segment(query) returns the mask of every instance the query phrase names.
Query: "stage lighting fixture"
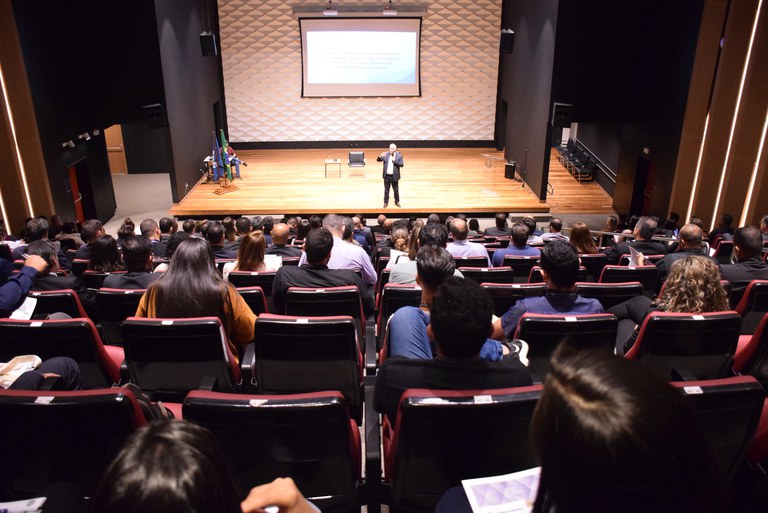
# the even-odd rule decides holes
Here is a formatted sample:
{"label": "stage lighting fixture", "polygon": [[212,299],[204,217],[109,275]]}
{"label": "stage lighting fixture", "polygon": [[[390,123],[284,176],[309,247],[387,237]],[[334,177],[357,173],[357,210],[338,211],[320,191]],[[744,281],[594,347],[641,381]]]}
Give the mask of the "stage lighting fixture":
{"label": "stage lighting fixture", "polygon": [[329,0],[327,6],[325,10],[323,10],[323,15],[326,16],[337,16],[338,12],[335,8],[332,3],[332,0]]}
{"label": "stage lighting fixture", "polygon": [[67,140],[69,141],[66,141],[61,144],[62,148],[70,148],[70,149],[75,147],[75,143],[71,140]]}
{"label": "stage lighting fixture", "polygon": [[396,8],[392,6],[392,1],[390,0],[387,5],[384,9],[382,13],[385,16],[397,16],[398,12]]}
{"label": "stage lighting fixture", "polygon": [[91,137],[89,133],[87,132],[83,132],[85,133],[80,134],[77,136],[78,138],[79,139],[87,141],[91,139]]}

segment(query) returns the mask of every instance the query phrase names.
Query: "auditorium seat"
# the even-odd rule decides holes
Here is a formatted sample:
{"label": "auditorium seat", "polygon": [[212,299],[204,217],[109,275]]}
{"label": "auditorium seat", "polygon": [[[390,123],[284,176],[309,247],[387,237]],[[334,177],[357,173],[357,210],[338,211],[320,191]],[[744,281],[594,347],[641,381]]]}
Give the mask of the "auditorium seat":
{"label": "auditorium seat", "polygon": [[656,285],[658,278],[658,272],[655,265],[635,266],[606,265],[603,269],[598,283],[622,283],[634,281],[640,282],[643,286],[645,295],[652,298],[656,290]]}
{"label": "auditorium seat", "polygon": [[272,303],[272,288],[276,271],[261,271],[257,272],[245,271],[231,271],[228,276],[228,281],[236,287],[252,287],[256,286],[261,287],[266,297],[268,311],[274,311],[274,307]]}
{"label": "auditorium seat", "polygon": [[257,287],[237,287],[237,290],[251,309],[257,316],[269,311],[267,304],[266,297],[261,287],[255,286]]}
{"label": "auditorium seat", "polygon": [[[655,265],[667,255],[661,254],[650,254],[648,255],[643,255],[646,261],[646,265],[651,264]],[[626,254],[620,255],[619,265],[624,266],[628,266],[630,262],[630,255]]]}
{"label": "auditorium seat", "polygon": [[579,254],[580,264],[587,269],[587,281],[593,282],[597,282],[601,275],[603,267],[607,264],[607,255],[603,253],[597,253],[595,254]]}
{"label": "auditorium seat", "polygon": [[180,402],[190,390],[201,388],[233,393],[240,380],[240,371],[235,358],[229,348],[226,334],[220,320],[214,317],[168,319],[131,317],[123,323],[123,337],[127,370],[130,380],[145,392],[151,394],[153,400]]}
{"label": "auditorium seat", "polygon": [[715,248],[713,256],[721,265],[726,264],[732,264],[731,259],[733,252],[734,245],[733,241],[720,240]]}
{"label": "auditorium seat", "polygon": [[574,291],[582,297],[598,299],[605,310],[634,297],[639,295],[643,295],[644,290],[641,282],[636,282],[616,283],[606,283],[576,282]]}
{"label": "auditorium seat", "polygon": [[86,288],[96,290],[100,289],[103,285],[104,280],[111,274],[125,274],[125,271],[119,271],[112,273],[101,273],[91,270],[85,270],[80,277],[81,280]]}
{"label": "auditorium seat", "polygon": [[546,292],[547,288],[546,284],[542,283],[530,284],[526,283],[518,284],[482,283],[481,287],[486,290],[492,299],[494,306],[494,314],[499,317],[506,313],[518,300],[527,297],[543,296]]}
{"label": "auditorium seat", "polygon": [[488,257],[457,257],[453,256],[456,268],[464,267],[481,268],[487,267],[489,263]]}
{"label": "auditorium seat", "polygon": [[391,490],[391,510],[401,512],[432,512],[442,495],[451,487],[460,486],[463,479],[500,475],[530,468],[536,465],[529,447],[529,426],[537,401],[541,394],[541,385],[515,388],[471,391],[456,391],[412,389],[405,392],[400,401],[397,421],[393,431],[389,425],[385,425],[384,448],[385,483]]}
{"label": "auditorium seat", "polygon": [[739,338],[739,345],[736,353],[734,365],[734,370],[739,373],[752,375],[764,386],[768,389],[768,313],[765,313],[757,328],[752,335],[741,335]]}
{"label": "auditorium seat", "polygon": [[344,511],[359,511],[362,497],[360,433],[355,422],[350,419],[347,403],[342,394],[331,391],[302,394],[280,395],[253,395],[229,394],[201,391],[191,391],[183,403],[183,419],[202,425],[211,431],[226,454],[242,498],[255,486],[270,482],[277,476],[290,476],[296,483],[302,494],[325,512]]}
{"label": "auditorium seat", "polygon": [[111,463],[115,453],[127,436],[147,421],[132,391],[126,387],[72,392],[0,390],[0,455],[0,501],[7,501],[37,497],[44,487],[59,482],[74,482],[86,497],[93,497],[106,467]]}
{"label": "auditorium seat", "polygon": [[31,291],[27,295],[37,300],[33,315],[39,315],[59,313],[63,313],[68,315],[73,318],[79,318],[88,317],[76,292],[70,289],[63,290]]}
{"label": "auditorium seat", "polygon": [[539,256],[523,256],[505,255],[503,261],[502,265],[513,269],[515,283],[527,283],[531,271],[535,266],[539,265]]}
{"label": "auditorium seat", "polygon": [[[544,283],[543,277],[541,273],[541,267],[537,265],[532,268],[529,274],[528,279],[528,283]],[[586,267],[580,266],[577,272],[576,280],[582,282],[587,280],[587,271]]]}
{"label": "auditorium seat", "polygon": [[734,309],[742,316],[742,327],[741,331],[742,335],[748,335],[754,333],[763,316],[768,312],[768,280],[754,280],[749,283],[738,304]]}
{"label": "auditorium seat", "polygon": [[124,358],[122,348],[104,345],[94,324],[88,317],[62,320],[47,320],[43,321],[0,319],[0,361],[6,362],[16,356],[30,354],[37,355],[43,360],[59,356],[65,356],[74,359],[80,368],[83,388],[90,389],[109,387],[120,382],[120,366]]}
{"label": "auditorium seat", "polygon": [[741,318],[735,311],[724,311],[696,314],[657,312],[650,313],[642,323],[637,339],[625,356],[647,366],[666,379],[687,379],[717,379],[732,375],[732,368],[739,338]]}
{"label": "auditorium seat", "polygon": [[461,267],[459,270],[465,278],[475,280],[478,284],[483,283],[514,283],[514,273],[511,267],[483,267],[479,268],[465,267]]}
{"label": "auditorium seat", "polygon": [[122,322],[126,319],[135,315],[142,297],[146,289],[123,289],[101,288],[96,295],[96,302],[99,314],[100,323],[104,337],[104,341],[109,344],[123,346]]}
{"label": "auditorium seat", "polygon": [[86,271],[89,264],[89,260],[85,259],[72,259],[71,262],[71,271],[74,276],[80,276]]}
{"label": "auditorium seat", "polygon": [[384,288],[381,296],[376,325],[377,349],[381,348],[383,344],[384,329],[391,315],[399,308],[405,306],[411,306],[418,307],[420,304],[422,290],[420,286],[411,284],[402,284],[388,283]]}
{"label": "auditorium seat", "polygon": [[[286,315],[293,316],[319,317],[326,316],[349,316],[353,318],[358,329],[362,352],[366,353],[366,321],[359,290],[355,285],[321,288],[289,287],[286,296]],[[374,329],[371,329],[371,337],[374,338]],[[371,343],[376,341],[371,339]]]}

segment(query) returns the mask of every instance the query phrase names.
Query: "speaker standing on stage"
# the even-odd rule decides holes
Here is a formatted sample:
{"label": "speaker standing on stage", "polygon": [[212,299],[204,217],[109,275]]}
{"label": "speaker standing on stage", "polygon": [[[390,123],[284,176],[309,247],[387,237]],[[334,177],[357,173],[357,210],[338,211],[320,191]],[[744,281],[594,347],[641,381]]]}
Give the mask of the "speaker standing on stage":
{"label": "speaker standing on stage", "polygon": [[398,182],[400,178],[400,168],[404,166],[402,154],[398,151],[395,144],[390,144],[389,150],[382,153],[377,159],[377,161],[383,162],[384,198],[383,208],[388,207],[389,197],[390,184],[394,191],[395,205],[400,207]]}

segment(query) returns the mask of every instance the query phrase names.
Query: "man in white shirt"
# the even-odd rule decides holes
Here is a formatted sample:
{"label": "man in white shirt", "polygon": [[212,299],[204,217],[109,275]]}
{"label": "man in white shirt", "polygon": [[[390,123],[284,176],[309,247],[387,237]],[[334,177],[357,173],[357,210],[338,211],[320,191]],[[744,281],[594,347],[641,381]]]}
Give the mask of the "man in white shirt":
{"label": "man in white shirt", "polygon": [[390,144],[389,150],[384,152],[376,160],[383,163],[384,195],[384,208],[388,207],[390,184],[394,192],[395,204],[400,208],[399,193],[399,188],[398,184],[400,177],[400,168],[404,166],[402,154],[398,151],[395,144]]}

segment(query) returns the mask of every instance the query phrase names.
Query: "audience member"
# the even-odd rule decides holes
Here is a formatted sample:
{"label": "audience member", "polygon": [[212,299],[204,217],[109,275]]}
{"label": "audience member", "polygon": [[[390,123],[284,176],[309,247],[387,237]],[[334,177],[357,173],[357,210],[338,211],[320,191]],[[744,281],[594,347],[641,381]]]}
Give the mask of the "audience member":
{"label": "audience member", "polygon": [[126,267],[115,239],[108,234],[97,239],[91,243],[90,259],[87,268],[98,273],[112,273],[116,271],[124,271]]}
{"label": "audience member", "polygon": [[[406,260],[403,256],[399,256],[394,264],[390,260],[390,283],[397,283],[416,284],[417,267],[416,256],[419,248],[431,245],[437,247],[446,248],[448,241],[448,230],[443,224],[435,223],[430,223],[421,228],[415,228],[411,233],[409,243],[408,257]],[[454,276],[463,277],[458,269],[454,272]]]}
{"label": "audience member", "polygon": [[152,259],[154,267],[154,273],[158,273],[165,272],[168,268],[168,262],[178,246],[182,241],[192,237],[184,231],[180,232],[177,232],[171,235],[171,236],[166,244],[166,251],[165,256],[159,264],[155,265],[154,262],[154,258]]}
{"label": "audience member", "polygon": [[213,221],[208,224],[205,234],[206,238],[212,248],[215,259],[235,259],[238,254],[234,251],[225,247],[224,246],[225,229],[222,223],[218,221]]}
{"label": "audience member", "polygon": [[563,224],[562,219],[556,217],[552,217],[549,224],[549,232],[541,235],[542,240],[546,243],[552,241],[556,240],[569,241],[569,237],[562,233],[562,228]]}
{"label": "audience member", "polygon": [[374,238],[370,230],[367,230],[363,223],[363,218],[359,216],[354,216],[352,220],[354,228],[354,237],[366,251],[370,255],[375,244]]}
{"label": "audience member", "polygon": [[464,390],[500,388],[531,385],[531,376],[517,357],[507,357],[497,362],[480,361],[480,352],[492,330],[493,303],[487,293],[475,281],[448,277],[439,288],[432,300],[430,311],[430,323],[427,327],[429,338],[435,342],[436,359],[416,359],[393,357],[386,359],[377,375],[375,390],[374,407],[379,413],[386,414],[390,425],[394,425],[399,401],[404,391],[413,388]]}
{"label": "audience member", "polygon": [[[700,256],[710,258],[702,243],[703,237],[703,233],[700,227],[690,223],[683,226],[679,231],[678,250],[667,255],[655,264],[657,268],[659,278],[658,283],[658,288],[660,288],[662,283],[666,280],[670,268],[673,263],[688,256]],[[716,264],[717,262],[713,259]]]}
{"label": "audience member", "polygon": [[[616,216],[611,215],[607,217],[606,222],[604,226],[601,231],[605,232],[614,233],[620,233],[618,219]],[[603,247],[607,247],[615,245],[616,241],[614,235],[606,234],[601,234],[599,240],[599,246]]]}
{"label": "audience member", "polygon": [[733,237],[733,253],[737,263],[721,265],[720,269],[723,279],[727,280],[732,284],[731,305],[736,306],[741,299],[748,285],[751,280],[768,280],[768,264],[761,258],[762,246],[762,239],[759,229],[754,226],[746,226],[736,230]]}
{"label": "audience member", "polygon": [[768,241],[768,214],[762,217],[760,223],[760,230],[762,238],[764,242]]}
{"label": "audience member", "polygon": [[244,237],[252,231],[252,222],[248,217],[242,216],[235,221],[235,227],[236,231],[235,236],[235,240],[231,242],[225,242],[224,246],[228,249],[237,252],[242,244]]}
{"label": "audience member", "polygon": [[59,215],[55,214],[51,216],[49,221],[48,238],[50,240],[56,240],[57,236],[63,232],[63,224]]}
{"label": "audience member", "polygon": [[484,234],[488,236],[494,236],[496,237],[501,236],[501,237],[510,235],[510,231],[507,227],[507,213],[497,213],[495,217],[495,226],[484,229]]}
{"label": "audience member", "polygon": [[542,277],[547,286],[547,293],[543,296],[520,299],[499,319],[494,324],[494,330],[492,338],[499,340],[505,338],[510,339],[514,337],[520,319],[525,313],[552,314],[590,314],[603,313],[603,309],[598,299],[584,298],[575,293],[574,289],[579,267],[579,261],[578,256],[572,247],[564,241],[554,241],[545,245],[541,252],[540,261]]}
{"label": "audience member", "polygon": [[139,228],[142,236],[148,237],[152,244],[153,255],[156,257],[161,258],[166,257],[166,244],[161,241],[161,236],[158,224],[152,219],[145,219],[141,223]]}
{"label": "audience member", "polygon": [[125,218],[123,222],[120,226],[117,231],[117,243],[121,248],[123,243],[126,239],[135,235],[135,223],[129,218]]}
{"label": "audience member", "polygon": [[377,225],[370,228],[372,233],[376,233],[383,234],[385,233],[384,227],[384,223],[387,219],[386,215],[382,214],[380,214],[377,218]]}
{"label": "audience member", "polygon": [[267,254],[271,254],[289,258],[300,257],[302,253],[300,248],[292,246],[287,246],[289,233],[289,229],[287,225],[283,223],[277,223],[272,230],[272,238],[273,244],[266,251]]}
{"label": "audience member", "polygon": [[[322,223],[323,227],[331,233],[333,237],[333,251],[327,264],[328,268],[332,269],[361,270],[364,284],[368,285],[372,285],[377,281],[377,276],[370,259],[366,252],[362,248],[345,243],[342,239],[344,229],[342,216],[330,214],[324,218]],[[307,260],[306,251],[299,260],[299,265],[304,264]]]}
{"label": "audience member", "polygon": [[355,285],[359,289],[365,315],[372,315],[374,307],[373,298],[365,284],[356,273],[348,269],[337,269],[329,268],[329,262],[339,246],[334,235],[327,228],[319,228],[308,233],[304,245],[304,253],[302,258],[307,261],[297,266],[283,266],[277,272],[273,282],[272,295],[273,304],[278,313],[286,314],[286,299],[288,288],[293,286],[298,287],[323,288],[340,286]]}
{"label": "audience member", "polygon": [[13,382],[9,388],[11,390],[27,390],[32,391],[39,390],[47,378],[53,377],[58,378],[53,384],[51,390],[62,391],[76,391],[82,389],[82,379],[80,370],[78,364],[74,359],[67,357],[51,357],[42,362],[39,367],[31,371],[24,372]]}
{"label": "audience member", "polygon": [[296,232],[295,240],[303,241],[306,237],[306,234],[312,229],[310,223],[308,219],[301,219],[298,223],[297,227]]}
{"label": "audience member", "polygon": [[[224,243],[225,247],[230,248],[230,244],[235,242],[237,238],[236,230],[235,225],[235,220],[230,216],[226,216],[221,222],[225,230],[224,239]],[[261,219],[259,216],[259,220]]]}
{"label": "audience member", "polygon": [[195,232],[196,224],[195,220],[191,219],[187,219],[187,220],[183,222],[182,227],[183,232],[184,232],[191,236]]}
{"label": "audience member", "polygon": [[161,241],[166,242],[171,234],[175,232],[177,228],[177,224],[175,220],[168,217],[164,217],[159,220],[158,225],[160,230],[161,236]]}
{"label": "audience member", "polygon": [[266,271],[265,259],[266,249],[266,241],[262,231],[253,231],[246,235],[239,249],[236,262],[226,262],[223,268],[223,276],[226,281],[231,271]]}
{"label": "audience member", "polygon": [[472,242],[467,240],[469,231],[465,220],[456,217],[450,224],[450,231],[453,237],[453,242],[447,244],[446,249],[454,258],[465,257],[485,257],[487,266],[491,266],[491,261],[488,255],[488,251],[483,244]]}
{"label": "audience member", "polygon": [[570,240],[575,250],[579,254],[593,254],[597,253],[597,248],[588,226],[585,223],[577,222],[571,225],[571,231]]}
{"label": "audience member", "polygon": [[727,234],[732,236],[734,234],[734,230],[732,227],[733,220],[733,216],[729,214],[723,214],[720,219],[717,227],[713,228],[709,233],[709,239],[712,243],[716,238],[719,235],[723,236]]}
{"label": "audience member", "polygon": [[181,242],[170,261],[167,271],[150,285],[142,298],[136,313],[136,317],[165,318],[184,318],[208,316],[214,316],[220,319],[228,336],[231,350],[236,357],[253,338],[256,316],[234,287],[225,282],[217,270],[212,250],[204,239],[191,237]]}
{"label": "audience member", "polygon": [[14,273],[14,267],[12,263],[0,257],[0,317],[7,317],[22,304],[31,288],[36,277],[47,270],[49,264],[41,256],[35,255],[29,255],[25,260],[24,265],[18,273]]}
{"label": "audience member", "polygon": [[273,216],[264,216],[262,220],[263,228],[263,232],[268,244],[270,243],[272,232],[271,234],[273,228],[275,224]]}
{"label": "audience member", "polygon": [[616,353],[622,355],[631,348],[635,341],[645,317],[655,311],[686,313],[700,313],[729,310],[727,295],[721,283],[716,263],[706,257],[689,255],[671,264],[665,288],[656,303],[645,296],[637,296],[611,308],[607,311],[614,314],[619,321],[616,343]]}
{"label": "audience member", "polygon": [[540,256],[540,249],[532,247],[528,245],[529,235],[529,228],[521,222],[515,222],[511,229],[511,244],[506,248],[497,249],[493,255],[492,262],[494,267],[500,267],[504,265],[503,260],[506,255],[519,256]]}
{"label": "audience member", "polygon": [[[36,241],[48,241],[47,237],[49,225],[46,219],[40,217],[35,218],[31,218],[25,223],[24,239],[26,243],[18,246],[13,250],[12,255],[13,260],[25,260],[24,254],[29,254],[28,245]],[[50,242],[57,256],[58,268],[70,272],[71,270],[71,264],[66,256],[57,244]]]}
{"label": "audience member", "polygon": [[658,224],[650,218],[646,216],[642,216],[637,221],[632,232],[634,240],[626,242],[620,242],[606,251],[608,265],[616,265],[620,262],[621,255],[630,255],[630,246],[644,255],[667,255],[667,250],[665,245],[651,240]]}
{"label": "audience member", "polygon": [[[162,275],[159,273],[152,273],[152,246],[150,240],[146,237],[140,235],[138,236],[131,236],[124,241],[122,251],[127,273],[111,274],[105,278],[102,286],[106,288],[125,289],[145,289],[155,280]],[[171,236],[168,244],[175,236],[185,234],[182,232]]]}
{"label": "audience member", "polygon": [[433,213],[427,217],[426,222],[427,224],[432,223],[441,223],[439,214]]}
{"label": "audience member", "polygon": [[91,259],[91,245],[98,239],[104,235],[103,224],[97,219],[91,219],[83,223],[81,238],[86,243],[78,248],[74,256],[75,259],[86,260]]}
{"label": "audience member", "polygon": [[[530,233],[530,237],[541,237],[544,233],[544,231],[538,228],[535,217],[529,214],[525,214],[522,218],[522,222],[529,228]],[[529,224],[529,220],[533,222],[532,224]]]}
{"label": "audience member", "polygon": [[479,229],[479,221],[475,218],[469,219],[468,224],[469,233],[468,236],[470,238],[476,238],[481,236]]}
{"label": "audience member", "polygon": [[389,257],[389,262],[388,266],[394,265],[402,255],[404,259],[408,258],[409,231],[405,225],[397,221],[392,229],[390,236],[386,237],[378,247],[380,257]]}

